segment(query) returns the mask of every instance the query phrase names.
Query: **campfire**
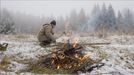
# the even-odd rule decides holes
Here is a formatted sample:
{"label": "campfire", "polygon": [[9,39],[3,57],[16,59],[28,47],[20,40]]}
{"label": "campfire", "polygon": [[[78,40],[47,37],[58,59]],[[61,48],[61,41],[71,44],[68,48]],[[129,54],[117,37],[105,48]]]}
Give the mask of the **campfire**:
{"label": "campfire", "polygon": [[[78,39],[77,39],[72,43],[70,43],[69,39],[67,43],[58,43],[55,48],[52,49],[50,53],[43,57],[46,58],[42,60],[44,61],[42,62],[44,67],[54,69],[59,69],[70,70],[71,68],[72,72],[74,72],[85,69],[85,67],[90,66],[91,66],[97,61],[93,61],[90,57],[90,55],[85,53],[85,49],[83,45],[79,44],[78,43]],[[98,61],[96,62],[98,62],[102,61],[100,60]],[[91,69],[90,67],[89,69]]]}

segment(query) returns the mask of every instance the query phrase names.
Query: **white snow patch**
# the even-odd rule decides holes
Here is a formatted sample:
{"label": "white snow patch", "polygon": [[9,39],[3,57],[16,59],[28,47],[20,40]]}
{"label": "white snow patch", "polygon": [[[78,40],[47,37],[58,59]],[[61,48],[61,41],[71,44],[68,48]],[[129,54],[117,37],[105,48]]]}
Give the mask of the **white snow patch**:
{"label": "white snow patch", "polygon": [[[98,69],[94,69],[91,73],[85,73],[88,74],[93,75],[97,74],[112,75],[133,75],[134,73],[134,36],[113,36],[106,38],[101,38],[101,39],[97,37],[90,36],[88,37],[79,37],[79,42],[86,43],[93,43],[110,42],[111,44],[109,45],[99,46],[100,50],[106,52],[108,54],[108,58],[102,61],[102,62],[106,64],[102,67]],[[11,58],[12,61],[11,64],[11,68],[14,72],[8,72],[8,73],[4,71],[0,71],[0,75],[6,75],[4,74],[11,75],[15,75],[15,72],[16,72],[24,68],[25,68],[26,65],[21,64],[23,63],[19,63],[15,61],[14,62],[12,59],[22,60],[29,59],[30,61],[35,60],[36,60],[38,55],[43,55],[47,53],[47,51],[51,50],[51,48],[41,48],[38,44],[37,40],[36,40],[35,36],[29,36],[23,39],[24,38],[17,38],[17,40],[16,41],[16,37],[9,35],[11,36],[6,35],[5,37],[4,35],[0,37],[0,43],[9,43],[9,47],[8,45],[7,51],[3,52],[0,53],[0,60],[5,56],[3,55],[8,55],[10,57],[14,56],[14,58]],[[86,51],[87,49],[88,51],[87,55],[88,53],[91,57],[91,58],[95,60],[98,59],[98,56],[95,52],[94,48],[90,47],[86,47]],[[68,37],[62,37],[56,40],[58,42],[63,42],[70,38]],[[33,73],[22,73],[19,75],[28,75]]]}

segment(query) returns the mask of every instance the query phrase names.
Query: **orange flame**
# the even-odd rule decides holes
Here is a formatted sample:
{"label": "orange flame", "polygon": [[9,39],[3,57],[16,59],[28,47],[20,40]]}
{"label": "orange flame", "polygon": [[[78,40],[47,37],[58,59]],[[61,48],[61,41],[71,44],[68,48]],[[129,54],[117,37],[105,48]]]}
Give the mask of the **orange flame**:
{"label": "orange flame", "polygon": [[53,65],[54,61],[53,59],[51,63],[52,63]]}
{"label": "orange flame", "polygon": [[85,55],[81,58],[80,59],[81,61],[85,61],[88,57],[89,59],[89,55]]}
{"label": "orange flame", "polygon": [[75,38],[74,45],[73,43],[73,48],[75,48],[79,40],[78,38]]}
{"label": "orange flame", "polygon": [[69,66],[70,69],[72,66]]}
{"label": "orange flame", "polygon": [[78,54],[75,54],[75,58],[78,58]]}
{"label": "orange flame", "polygon": [[60,65],[58,65],[57,68],[58,70],[60,67]]}

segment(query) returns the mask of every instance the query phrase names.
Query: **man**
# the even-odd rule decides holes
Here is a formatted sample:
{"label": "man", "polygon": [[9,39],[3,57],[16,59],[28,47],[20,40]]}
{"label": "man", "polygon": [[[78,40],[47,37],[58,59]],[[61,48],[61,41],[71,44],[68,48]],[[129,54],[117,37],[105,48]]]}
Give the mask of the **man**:
{"label": "man", "polygon": [[44,47],[46,45],[48,45],[52,43],[53,42],[55,42],[55,39],[53,35],[54,35],[53,29],[56,25],[56,21],[54,20],[49,23],[51,24],[44,24],[42,28],[38,34],[37,39],[38,37],[38,41],[39,41],[41,46]]}

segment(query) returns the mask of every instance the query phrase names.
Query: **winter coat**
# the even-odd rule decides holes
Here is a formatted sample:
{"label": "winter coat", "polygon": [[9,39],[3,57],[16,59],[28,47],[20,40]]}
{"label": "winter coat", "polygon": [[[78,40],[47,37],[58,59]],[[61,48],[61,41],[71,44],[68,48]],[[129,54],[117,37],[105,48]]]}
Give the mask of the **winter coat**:
{"label": "winter coat", "polygon": [[54,33],[53,32],[53,28],[51,24],[44,24],[42,28],[38,34],[38,36],[37,37],[39,42],[50,41],[55,41],[55,39],[53,35]]}

